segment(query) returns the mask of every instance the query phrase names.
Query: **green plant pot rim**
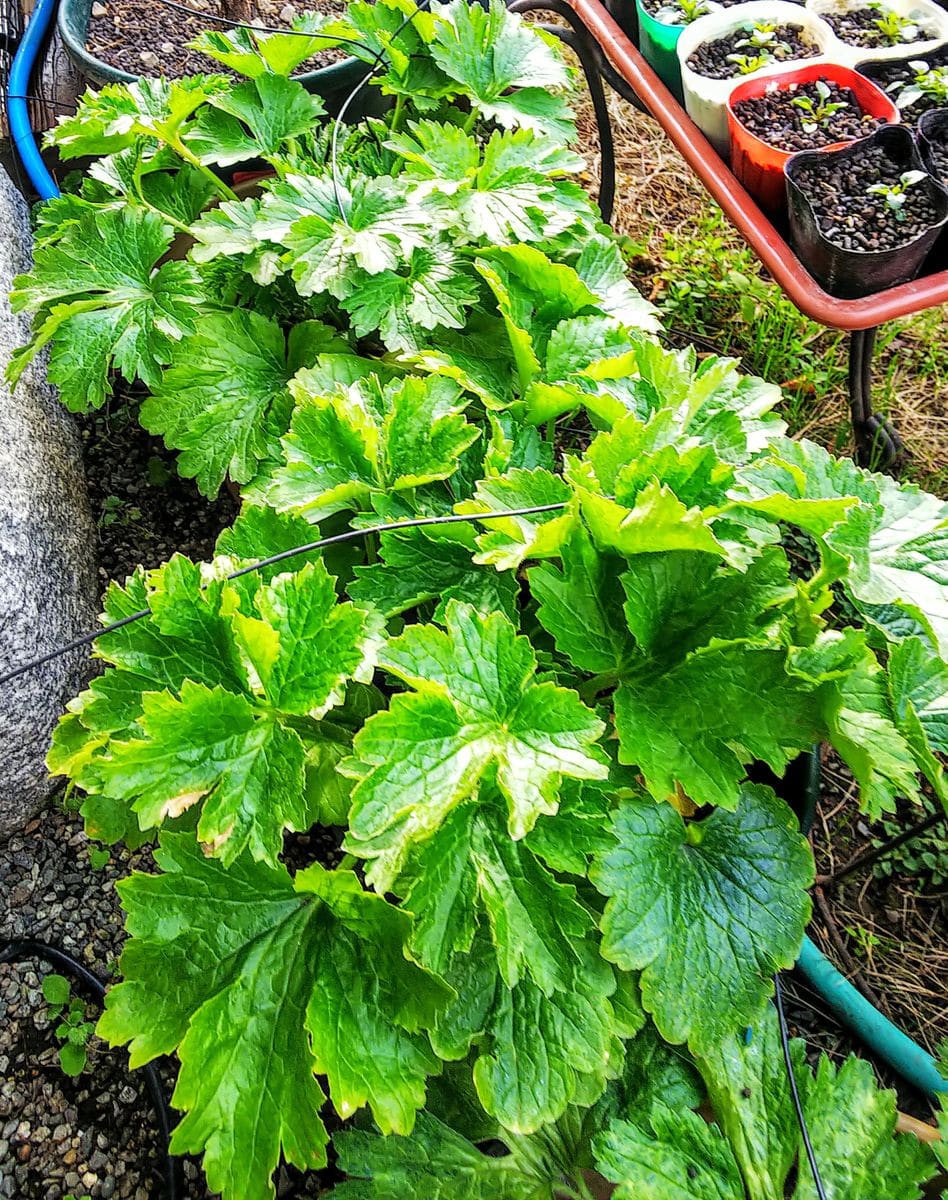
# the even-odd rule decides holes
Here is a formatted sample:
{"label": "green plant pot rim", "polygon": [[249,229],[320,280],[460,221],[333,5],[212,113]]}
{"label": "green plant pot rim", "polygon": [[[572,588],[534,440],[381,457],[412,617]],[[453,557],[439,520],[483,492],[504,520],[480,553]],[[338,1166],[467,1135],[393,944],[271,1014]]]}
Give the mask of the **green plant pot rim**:
{"label": "green plant pot rim", "polygon": [[[60,0],[57,19],[59,32],[67,53],[82,74],[92,82],[100,85],[119,82],[127,83],[136,81],[140,76],[115,68],[94,56],[86,47],[86,37],[93,0]],[[348,57],[325,67],[293,76],[311,92],[322,95],[352,90],[365,66],[359,59]]]}

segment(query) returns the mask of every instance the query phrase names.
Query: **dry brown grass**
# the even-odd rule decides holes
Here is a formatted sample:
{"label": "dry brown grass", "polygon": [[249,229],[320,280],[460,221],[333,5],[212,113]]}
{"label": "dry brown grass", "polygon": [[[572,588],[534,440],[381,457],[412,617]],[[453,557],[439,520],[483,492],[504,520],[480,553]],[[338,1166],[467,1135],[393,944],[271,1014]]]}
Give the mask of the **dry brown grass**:
{"label": "dry brown grass", "polygon": [[[634,242],[638,256],[633,265],[643,289],[660,302],[667,295],[668,277],[675,270],[667,261],[668,248],[706,237],[710,214],[715,206],[656,123],[611,93],[609,101],[616,144],[617,198],[613,227]],[[886,328],[880,334],[875,370],[875,405],[893,420],[910,452],[904,473],[942,495],[948,495],[948,310],[941,308]],[[713,296],[708,305],[719,328],[671,332],[696,341],[701,349],[742,355],[748,369],[764,375],[788,389],[787,415],[792,429],[839,451],[850,450],[845,340],[792,313],[778,334],[794,346],[793,360],[797,367],[792,378],[779,370],[780,360],[754,361],[754,348],[746,345],[734,313],[734,297],[722,293],[716,310]],[[593,183],[598,175],[599,155],[591,109],[582,106],[580,127]],[[739,235],[728,227],[722,229],[722,258],[743,252]]]}

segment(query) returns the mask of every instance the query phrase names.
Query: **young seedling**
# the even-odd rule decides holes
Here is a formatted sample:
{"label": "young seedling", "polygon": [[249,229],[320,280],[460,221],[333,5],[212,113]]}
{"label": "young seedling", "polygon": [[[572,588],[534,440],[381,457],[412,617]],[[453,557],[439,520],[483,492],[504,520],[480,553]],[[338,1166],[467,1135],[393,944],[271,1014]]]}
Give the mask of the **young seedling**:
{"label": "young seedling", "polygon": [[885,8],[876,0],[872,0],[868,6],[872,10],[880,13],[873,22],[874,27],[881,33],[887,45],[894,45],[915,40],[919,34],[919,26],[891,9]]}
{"label": "young seedling", "polygon": [[755,55],[731,54],[727,56],[727,61],[736,64],[739,74],[746,75],[770,65],[773,60],[773,55],[766,53],[760,53]]}
{"label": "young seedling", "polygon": [[655,14],[655,19],[663,24],[676,25],[686,25],[693,22],[710,11],[707,0],[672,0],[672,2],[662,5]]}
{"label": "young seedling", "polygon": [[80,998],[72,996],[69,981],[64,977],[57,974],[49,974],[43,980],[42,988],[50,1020],[60,1020],[54,1031],[55,1035],[62,1043],[59,1050],[60,1065],[66,1075],[76,1077],[84,1070],[87,1060],[87,1044],[94,1030],[94,1023],[86,1020],[86,1006]]}
{"label": "young seedling", "polygon": [[911,82],[896,81],[888,86],[887,91],[896,93],[895,100],[896,106],[901,110],[910,107],[922,99],[930,99],[938,105],[948,104],[948,67],[930,67],[925,61],[917,60],[909,63],[909,67],[915,74]]}
{"label": "young seedling", "polygon": [[887,208],[897,221],[905,221],[904,207],[907,196],[908,190],[926,178],[926,171],[912,170],[901,174],[898,182],[894,184],[877,183],[867,187],[867,194],[879,195],[884,198]]}
{"label": "young seedling", "polygon": [[800,109],[803,115],[802,126],[804,132],[810,133],[827,126],[835,114],[849,107],[846,101],[830,101],[831,90],[824,80],[818,80],[814,82],[818,98],[815,102],[810,96],[799,96],[792,99],[792,105]]}
{"label": "young seedling", "polygon": [[773,22],[756,22],[748,32],[747,36],[737,43],[737,48],[746,47],[775,56],[780,49],[789,52],[790,48],[789,44],[777,38],[778,25]]}

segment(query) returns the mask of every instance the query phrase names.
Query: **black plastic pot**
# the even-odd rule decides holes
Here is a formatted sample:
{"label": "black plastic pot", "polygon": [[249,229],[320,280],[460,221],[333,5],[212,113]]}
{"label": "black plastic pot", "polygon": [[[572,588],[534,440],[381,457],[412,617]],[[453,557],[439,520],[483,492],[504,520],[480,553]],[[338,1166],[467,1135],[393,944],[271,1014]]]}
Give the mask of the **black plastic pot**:
{"label": "black plastic pot", "polygon": [[948,109],[937,109],[924,113],[917,126],[917,141],[923,162],[932,175],[944,185],[948,185],[948,172],[939,170],[932,153],[932,144],[944,145],[948,144]]}
{"label": "black plastic pot", "polygon": [[[119,82],[133,82],[140,77],[115,68],[94,56],[85,45],[93,0],[61,0],[58,12],[58,29],[67,53],[83,76],[92,83],[98,85]],[[330,115],[335,115],[341,105],[368,71],[368,66],[357,58],[349,57],[319,69],[294,76],[308,91],[321,97]],[[366,86],[347,109],[347,121],[354,122],[366,115],[376,115],[380,99],[384,102],[377,89]],[[213,21],[208,20],[208,29],[218,28]]]}
{"label": "black plastic pot", "polygon": [[[898,92],[887,92],[887,84],[894,68],[905,67],[912,62],[922,60],[932,67],[937,66],[943,67],[948,65],[948,42],[943,42],[936,49],[926,54],[910,53],[896,59],[887,59],[869,58],[856,64],[855,71],[869,79],[897,103]],[[903,124],[914,125],[920,117],[912,111],[914,106],[900,111]]]}
{"label": "black plastic pot", "polygon": [[894,249],[879,251],[848,250],[831,242],[819,229],[816,216],[808,198],[795,180],[805,166],[825,167],[860,154],[870,143],[881,146],[885,154],[902,171],[925,169],[913,136],[905,126],[889,125],[878,130],[868,138],[835,150],[803,151],[791,157],[785,167],[791,243],[800,260],[826,291],[841,298],[854,298],[871,294],[908,281],[918,275],[948,218],[948,191],[931,176],[916,186],[928,188],[941,219],[912,240]]}

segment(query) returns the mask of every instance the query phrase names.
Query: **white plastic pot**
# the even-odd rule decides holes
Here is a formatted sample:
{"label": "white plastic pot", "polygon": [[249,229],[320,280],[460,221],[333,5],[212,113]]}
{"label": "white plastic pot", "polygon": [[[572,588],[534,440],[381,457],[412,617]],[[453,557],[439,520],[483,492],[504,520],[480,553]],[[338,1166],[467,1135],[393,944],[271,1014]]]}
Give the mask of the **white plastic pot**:
{"label": "white plastic pot", "polygon": [[[797,4],[782,0],[752,0],[700,18],[685,28],[678,41],[677,50],[681,70],[684,101],[688,114],[723,157],[728,151],[727,99],[735,86],[763,74],[772,74],[794,69],[802,63],[819,63],[830,59],[827,49],[835,40],[829,26],[818,16]],[[756,22],[766,22],[802,27],[821,51],[820,55],[803,59],[795,58],[766,66],[759,71],[724,79],[712,79],[694,72],[687,64],[688,57],[702,44],[720,39],[743,27],[749,28]]]}
{"label": "white plastic pot", "polygon": [[[844,66],[855,67],[857,63],[869,60],[886,60],[911,56],[921,58],[935,49],[948,38],[948,13],[932,0],[881,0],[884,7],[894,10],[898,15],[918,22],[932,31],[932,36],[926,37],[922,32],[915,41],[898,43],[889,47],[859,47],[843,41],[831,30],[832,42],[827,52],[832,61]],[[819,18],[825,13],[844,12],[865,7],[865,0],[806,0],[805,9]]]}

